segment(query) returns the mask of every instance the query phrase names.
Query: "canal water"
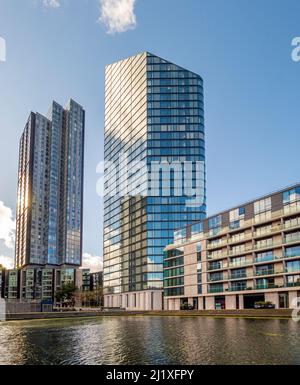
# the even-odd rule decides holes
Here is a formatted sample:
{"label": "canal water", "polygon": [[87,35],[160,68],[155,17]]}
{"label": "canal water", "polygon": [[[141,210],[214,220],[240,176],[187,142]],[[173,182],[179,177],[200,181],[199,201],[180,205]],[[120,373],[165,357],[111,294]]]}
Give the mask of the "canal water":
{"label": "canal water", "polygon": [[5,323],[0,323],[0,364],[112,364],[300,364],[300,324],[290,320],[277,319],[273,320],[225,318],[176,317],[106,317],[86,319],[65,320],[28,321]]}

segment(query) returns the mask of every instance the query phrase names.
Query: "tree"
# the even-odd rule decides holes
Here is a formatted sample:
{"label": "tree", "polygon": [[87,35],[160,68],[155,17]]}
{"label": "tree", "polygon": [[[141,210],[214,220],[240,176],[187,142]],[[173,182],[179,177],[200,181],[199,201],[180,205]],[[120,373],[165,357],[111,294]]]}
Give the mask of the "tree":
{"label": "tree", "polygon": [[56,290],[55,297],[56,297],[56,301],[60,303],[64,306],[64,305],[68,306],[74,306],[75,304],[75,294],[77,290],[77,288],[74,283],[66,283],[68,284],[64,284]]}

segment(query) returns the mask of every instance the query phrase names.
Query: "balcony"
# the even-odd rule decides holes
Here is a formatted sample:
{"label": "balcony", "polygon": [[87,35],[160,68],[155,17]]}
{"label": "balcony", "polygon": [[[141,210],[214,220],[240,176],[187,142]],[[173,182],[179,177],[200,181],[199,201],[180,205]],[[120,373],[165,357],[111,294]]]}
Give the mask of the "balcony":
{"label": "balcony", "polygon": [[224,252],[224,254],[220,255],[222,254],[215,256],[207,255],[207,260],[215,260],[227,258],[227,256]]}
{"label": "balcony", "polygon": [[300,242],[300,234],[299,236],[290,238],[291,239],[286,239],[282,242],[286,244],[297,242]]}
{"label": "balcony", "polygon": [[228,243],[231,244],[245,242],[251,239],[252,239],[252,235],[251,234],[247,234],[242,237],[236,237],[236,238],[232,236],[229,240],[228,238]]}
{"label": "balcony", "polygon": [[273,270],[275,269],[269,269],[271,270],[266,270],[256,271],[256,275],[255,273],[256,276],[272,275],[276,274],[278,273]]}
{"label": "balcony", "polygon": [[230,280],[237,279],[244,279],[252,276],[246,273],[242,273],[244,274],[232,274],[231,273]]}
{"label": "balcony", "polygon": [[270,227],[272,228],[262,231],[254,231],[253,236],[255,238],[264,237],[270,235],[274,233],[280,232],[282,228],[279,224],[278,226]]}
{"label": "balcony", "polygon": [[207,280],[210,282],[214,282],[226,280],[227,279],[222,276],[224,275],[220,275],[217,277],[211,277]]}
{"label": "balcony", "polygon": [[283,242],[282,241],[278,241],[276,242],[272,242],[264,244],[254,245],[254,250],[268,249],[276,247],[282,245]]}
{"label": "balcony", "polygon": [[228,253],[229,256],[240,255],[242,255],[248,253],[252,251],[252,247],[245,247],[247,248],[242,248],[238,250],[230,250]]}
{"label": "balcony", "polygon": [[230,262],[229,265],[230,268],[237,268],[245,266],[248,266],[253,264],[253,261],[245,261],[243,262]]}
{"label": "balcony", "polygon": [[249,287],[232,287],[228,290],[232,292],[245,291],[249,291],[253,289]]}
{"label": "balcony", "polygon": [[299,282],[288,283],[287,282],[286,287],[296,287],[300,286],[300,280]]}
{"label": "balcony", "polygon": [[227,269],[227,265],[213,265],[215,266],[210,266],[208,267],[208,271],[218,270]]}
{"label": "balcony", "polygon": [[287,273],[299,273],[300,271],[300,266],[297,268],[286,268],[285,271]]}
{"label": "balcony", "polygon": [[272,255],[268,256],[262,257],[256,257],[255,260],[254,264],[255,263],[271,262],[273,261],[282,259],[284,257],[279,256]]}
{"label": "balcony", "polygon": [[299,220],[295,220],[290,222],[290,223],[288,222],[283,225],[283,229],[291,229],[295,228],[300,227],[300,218]]}
{"label": "balcony", "polygon": [[285,258],[287,259],[292,258],[300,258],[300,253],[297,253],[287,254],[285,252],[284,257]]}
{"label": "balcony", "polygon": [[274,284],[259,284],[255,286],[255,289],[259,290],[266,289],[272,289],[279,288],[279,286]]}
{"label": "balcony", "polygon": [[208,292],[211,293],[220,293],[224,292],[224,288],[220,287],[222,288],[209,288]]}
{"label": "balcony", "polygon": [[227,245],[227,241],[221,241],[223,242],[213,243],[209,243],[207,246],[207,248],[208,250],[215,249],[223,247]]}

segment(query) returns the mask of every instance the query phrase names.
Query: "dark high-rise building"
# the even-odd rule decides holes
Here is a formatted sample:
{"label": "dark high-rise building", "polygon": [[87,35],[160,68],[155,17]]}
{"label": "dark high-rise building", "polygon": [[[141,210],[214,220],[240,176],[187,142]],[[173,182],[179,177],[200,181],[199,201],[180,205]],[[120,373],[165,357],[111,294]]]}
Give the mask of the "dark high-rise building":
{"label": "dark high-rise building", "polygon": [[[58,267],[67,270],[60,275],[71,274],[68,269],[80,267],[82,259],[82,222],[83,190],[84,141],[85,119],[85,112],[81,106],[71,99],[65,109],[54,101],[47,116],[31,112],[20,141],[16,239],[16,255],[15,262],[16,268],[24,268],[28,270],[33,267]],[[31,283],[42,281],[43,272],[30,270],[28,277],[24,277],[23,284],[27,281]]]}
{"label": "dark high-rise building", "polygon": [[163,248],[172,241],[174,230],[205,218],[206,209],[205,200],[205,147],[204,126],[203,81],[200,76],[152,54],[146,52],[108,66],[106,70],[105,109],[105,163],[104,206],[104,290],[106,307],[118,307],[130,309],[160,309],[162,305],[163,273]]}

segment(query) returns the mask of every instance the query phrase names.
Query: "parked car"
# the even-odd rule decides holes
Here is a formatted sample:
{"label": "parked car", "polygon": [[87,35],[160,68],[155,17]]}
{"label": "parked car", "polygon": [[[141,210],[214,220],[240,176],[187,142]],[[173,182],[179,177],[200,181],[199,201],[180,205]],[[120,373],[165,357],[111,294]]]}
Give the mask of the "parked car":
{"label": "parked car", "polygon": [[261,301],[259,302],[255,302],[254,307],[256,309],[275,309],[275,304],[271,303],[273,302],[265,301]]}
{"label": "parked car", "polygon": [[183,303],[185,304],[182,304],[180,309],[183,310],[194,310],[194,307],[191,305],[187,303]]}

